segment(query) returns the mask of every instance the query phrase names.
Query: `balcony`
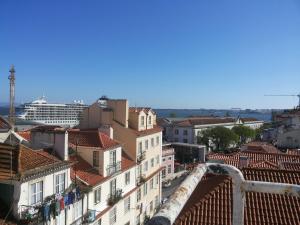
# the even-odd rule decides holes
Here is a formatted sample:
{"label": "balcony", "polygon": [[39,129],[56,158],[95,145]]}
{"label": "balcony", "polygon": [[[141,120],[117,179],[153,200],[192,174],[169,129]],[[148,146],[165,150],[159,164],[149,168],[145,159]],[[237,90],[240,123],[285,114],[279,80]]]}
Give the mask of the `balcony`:
{"label": "balcony", "polygon": [[146,156],[146,152],[144,151],[140,153],[137,155],[137,163],[140,163],[144,160]]}
{"label": "balcony", "polygon": [[143,184],[146,180],[146,176],[145,175],[142,175],[138,176],[136,180],[137,184],[137,186],[139,186]]}
{"label": "balcony", "polygon": [[118,162],[117,162],[113,164],[108,165],[106,171],[107,169],[107,176],[110,176],[120,171],[121,171],[121,161],[120,161]]}
{"label": "balcony", "polygon": [[116,189],[114,193],[110,194],[108,198],[108,203],[111,207],[112,206],[118,202],[122,197],[122,193],[124,192],[120,189]]}

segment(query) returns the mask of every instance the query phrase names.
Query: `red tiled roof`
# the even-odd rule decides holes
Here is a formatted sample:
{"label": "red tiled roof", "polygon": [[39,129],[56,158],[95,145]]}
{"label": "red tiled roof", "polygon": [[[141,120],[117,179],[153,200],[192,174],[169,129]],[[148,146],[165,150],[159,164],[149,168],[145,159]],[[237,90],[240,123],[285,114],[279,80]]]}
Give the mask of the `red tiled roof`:
{"label": "red tiled roof", "polygon": [[[104,177],[94,168],[86,161],[79,156],[70,156],[70,161],[75,162],[77,162],[72,166],[71,171],[71,177],[74,181],[75,177],[75,173],[76,173],[76,177],[80,179],[82,181],[87,185],[92,186],[94,186],[103,182],[108,179],[110,178],[108,177]],[[128,155],[123,152],[122,151],[122,156],[121,167],[122,171],[126,171],[132,167],[136,164],[133,160],[130,159]]]}
{"label": "red tiled roof", "polygon": [[148,129],[140,131],[139,131],[132,129],[131,128],[132,132],[133,132],[139,137],[145,136],[157,133],[162,131],[162,129],[158,126],[153,126],[153,128],[152,129]]}
{"label": "red tiled roof", "polygon": [[255,151],[269,153],[282,153],[281,151],[271,144],[270,144],[266,142],[259,142],[255,141],[257,142],[251,142],[244,145],[242,146],[247,149],[244,150]]}
{"label": "red tiled roof", "polygon": [[264,168],[275,169],[279,169],[279,165],[276,164],[268,161],[263,161],[259,162],[253,163],[248,166],[251,168]]}
{"label": "red tiled roof", "polygon": [[23,138],[28,141],[30,141],[31,135],[31,134],[30,130],[25,130],[27,131],[18,131],[17,134],[21,136]]}
{"label": "red tiled roof", "polygon": [[3,130],[7,130],[11,129],[11,127],[8,121],[6,121],[1,115],[0,118],[0,129]]}
{"label": "red tiled roof", "polygon": [[174,124],[177,126],[183,127],[190,126],[201,125],[218,124],[228,123],[232,123],[236,122],[236,120],[235,118],[221,117],[220,118],[216,117],[202,117],[204,118],[194,117],[196,118],[191,118],[184,120],[178,121],[174,121]]}
{"label": "red tiled roof", "polygon": [[[209,176],[202,179],[183,208],[180,214],[177,218],[174,224],[178,225],[185,224],[196,225],[200,224],[211,225],[232,225],[232,186],[231,179],[223,175],[220,176]],[[247,192],[246,194],[245,215],[245,225],[258,225],[262,224],[266,225],[299,224],[300,218],[300,198],[283,195]],[[245,179],[250,180],[273,182],[278,182],[296,184],[300,185],[300,172],[285,171],[279,170],[253,169],[248,168],[242,170]]]}
{"label": "red tiled roof", "polygon": [[288,149],[287,152],[287,154],[292,155],[299,155],[300,157],[300,150],[298,149]]}
{"label": "red tiled roof", "polygon": [[[271,163],[275,165],[278,165],[283,162],[295,162],[300,163],[300,156],[296,155],[290,155],[282,153],[281,154],[271,153],[264,153],[253,151],[242,151],[234,153],[230,154],[216,153],[211,153],[207,155],[207,159],[210,160],[220,160],[227,164],[229,164],[238,167],[239,163],[240,156],[244,156],[248,157],[249,161],[249,166],[253,165],[251,164],[256,164],[257,168],[257,166],[262,165],[267,165],[266,163],[262,163],[260,162],[267,162]],[[267,166],[267,169],[271,167]],[[261,163],[260,165],[256,163]]]}
{"label": "red tiled roof", "polygon": [[[42,150],[37,151],[29,148],[23,145],[16,146],[12,146],[5,144],[0,144],[0,179],[6,180],[9,179],[15,179],[17,175],[23,176],[24,175],[35,171],[39,171],[47,168],[50,166],[57,166],[60,164],[64,163],[64,162],[46,152]],[[12,161],[12,171],[10,164]],[[12,159],[10,158],[12,154]]]}
{"label": "red tiled roof", "polygon": [[74,147],[77,143],[80,146],[91,147],[95,147],[103,150],[118,146],[119,144],[118,142],[112,139],[107,135],[97,130],[83,130],[85,131],[79,130],[69,130],[68,132],[69,140],[69,144],[73,145]]}
{"label": "red tiled roof", "polygon": [[294,162],[281,162],[280,167],[282,169],[296,171],[300,171],[300,163]]}

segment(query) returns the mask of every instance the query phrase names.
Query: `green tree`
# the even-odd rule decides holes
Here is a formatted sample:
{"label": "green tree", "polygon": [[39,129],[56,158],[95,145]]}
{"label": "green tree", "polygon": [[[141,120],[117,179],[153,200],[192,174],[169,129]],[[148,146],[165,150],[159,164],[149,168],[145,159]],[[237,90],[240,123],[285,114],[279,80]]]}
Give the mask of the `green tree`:
{"label": "green tree", "polygon": [[213,141],[212,142],[214,146],[214,150],[219,151],[227,151],[228,147],[232,144],[236,144],[238,141],[238,136],[231,130],[227,128],[223,127],[219,126],[221,127],[217,127],[209,129],[203,131],[200,137],[198,137],[198,143],[206,145],[207,148],[211,146],[209,146],[209,141]]}
{"label": "green tree", "polygon": [[232,130],[239,138],[238,144],[241,145],[241,144],[245,144],[248,139],[252,139],[255,138],[256,134],[255,130],[252,129],[248,127],[241,125],[237,126],[236,126],[232,128]]}
{"label": "green tree", "polygon": [[211,129],[211,139],[215,146],[216,151],[226,151],[230,145],[235,144],[238,142],[238,136],[231,130],[227,128],[220,126],[221,127],[216,127]]}

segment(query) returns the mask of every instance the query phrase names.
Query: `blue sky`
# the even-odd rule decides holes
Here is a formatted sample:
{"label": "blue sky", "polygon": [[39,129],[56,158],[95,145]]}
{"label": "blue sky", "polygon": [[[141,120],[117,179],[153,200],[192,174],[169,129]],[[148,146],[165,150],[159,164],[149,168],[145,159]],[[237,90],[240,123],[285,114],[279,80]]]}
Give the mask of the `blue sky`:
{"label": "blue sky", "polygon": [[122,0],[102,1],[98,0],[80,1],[54,1],[27,0],[25,1],[1,0],[0,8],[0,102],[8,102],[8,71],[11,64],[16,66],[16,98],[17,102],[30,101],[44,93],[50,102],[69,102],[75,99],[82,99],[89,104],[104,94],[112,98],[128,98],[131,105],[144,105],[161,108],[229,108],[233,107],[252,108],[290,108],[297,104],[297,97],[264,97],[264,94],[296,94],[300,92],[300,0],[199,0],[195,1],[159,0]]}

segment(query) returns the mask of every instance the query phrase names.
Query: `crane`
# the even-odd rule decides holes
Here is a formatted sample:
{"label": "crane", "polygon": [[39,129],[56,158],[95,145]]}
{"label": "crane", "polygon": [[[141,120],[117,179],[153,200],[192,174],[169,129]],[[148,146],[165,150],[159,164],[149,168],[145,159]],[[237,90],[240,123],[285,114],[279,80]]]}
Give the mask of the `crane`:
{"label": "crane", "polygon": [[300,93],[299,94],[295,94],[291,95],[287,94],[278,95],[280,94],[271,95],[273,94],[265,95],[266,96],[285,96],[283,97],[287,96],[298,97],[299,99],[299,100],[297,108],[300,108]]}

